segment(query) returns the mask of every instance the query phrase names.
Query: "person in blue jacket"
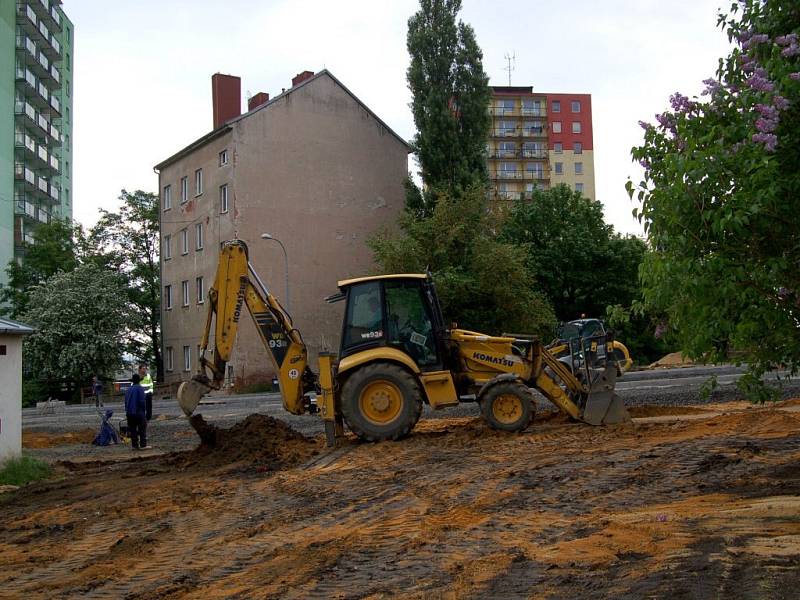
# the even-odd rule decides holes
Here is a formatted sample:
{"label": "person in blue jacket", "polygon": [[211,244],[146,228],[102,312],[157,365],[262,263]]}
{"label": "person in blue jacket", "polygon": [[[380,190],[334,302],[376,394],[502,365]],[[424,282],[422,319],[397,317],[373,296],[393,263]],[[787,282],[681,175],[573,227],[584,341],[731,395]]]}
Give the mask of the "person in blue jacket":
{"label": "person in blue jacket", "polygon": [[144,388],[140,384],[141,380],[139,374],[133,374],[132,379],[133,385],[128,388],[125,392],[125,407],[127,423],[133,449],[136,450],[150,448],[147,446],[146,433],[147,426],[146,413],[146,401]]}

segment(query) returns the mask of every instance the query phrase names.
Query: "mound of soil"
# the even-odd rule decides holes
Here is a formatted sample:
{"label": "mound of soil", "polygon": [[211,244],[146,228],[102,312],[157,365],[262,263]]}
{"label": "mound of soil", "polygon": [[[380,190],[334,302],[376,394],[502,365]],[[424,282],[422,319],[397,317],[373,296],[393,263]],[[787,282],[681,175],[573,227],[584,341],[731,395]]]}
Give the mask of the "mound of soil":
{"label": "mound of soil", "polygon": [[703,409],[689,406],[667,406],[644,405],[640,406],[629,406],[627,409],[632,418],[639,418],[661,416],[673,416],[708,413],[708,411]]}
{"label": "mound of soil", "polygon": [[686,366],[690,366],[694,364],[688,357],[684,357],[681,352],[674,352],[666,355],[657,361],[649,365],[649,368],[664,368]]}
{"label": "mound of soil", "polygon": [[281,421],[262,414],[252,414],[229,429],[219,428],[205,421],[201,414],[190,417],[190,423],[200,437],[201,443],[197,449],[176,455],[176,462],[182,467],[205,466],[218,466],[239,463],[248,466],[256,466],[271,470],[286,469],[306,461],[320,452],[320,442],[306,437]]}
{"label": "mound of soil", "polygon": [[48,448],[65,445],[76,444],[90,444],[97,434],[97,430],[88,428],[77,431],[60,433],[40,432],[23,431],[22,436],[22,444],[23,448],[34,449]]}

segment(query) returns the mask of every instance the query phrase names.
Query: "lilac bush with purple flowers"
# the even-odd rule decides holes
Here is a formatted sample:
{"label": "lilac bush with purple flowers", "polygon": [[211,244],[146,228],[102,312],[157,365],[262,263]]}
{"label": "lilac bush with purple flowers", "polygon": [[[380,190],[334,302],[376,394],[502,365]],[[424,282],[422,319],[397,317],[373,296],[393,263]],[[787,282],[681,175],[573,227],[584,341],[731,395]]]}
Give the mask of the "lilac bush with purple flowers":
{"label": "lilac bush with purple flowers", "polygon": [[740,383],[747,393],[760,400],[766,397],[759,375],[780,364],[795,372],[800,366],[800,4],[795,0],[743,0],[733,3],[728,14],[720,14],[718,22],[735,47],[721,61],[715,78],[706,79],[701,98],[690,98],[678,92],[670,96],[670,109],[655,116],[655,123],[640,122],[645,134],[642,145],[632,149],[632,158],[646,168],[642,182],[627,182],[628,193],[641,204],[634,213],[644,225],[651,249],[641,269],[645,305],[655,313],[667,314],[669,331],[691,357],[714,361],[725,360],[733,349],[750,364],[750,375]]}

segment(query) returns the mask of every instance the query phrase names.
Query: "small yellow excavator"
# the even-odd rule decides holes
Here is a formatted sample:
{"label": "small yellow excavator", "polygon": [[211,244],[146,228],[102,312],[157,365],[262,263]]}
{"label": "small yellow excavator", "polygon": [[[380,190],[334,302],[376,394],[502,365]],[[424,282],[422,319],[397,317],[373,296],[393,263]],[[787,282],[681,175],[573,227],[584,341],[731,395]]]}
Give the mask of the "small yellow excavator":
{"label": "small yellow excavator", "polygon": [[419,420],[424,402],[436,409],[454,406],[464,401],[478,401],[484,419],[492,428],[513,432],[525,430],[534,419],[535,403],[532,387],[573,419],[594,425],[617,423],[631,420],[622,400],[615,392],[616,366],[612,360],[595,360],[599,355],[610,356],[611,340],[604,336],[585,340],[579,368],[572,368],[552,355],[537,338],[492,336],[445,325],[434,284],[428,274],[393,274],[338,281],[339,292],[325,299],[329,302],[345,301],[340,353],[320,352],[318,374],[309,369],[307,347],[289,315],[249,264],[247,245],[239,239],[222,243],[215,280],[209,292],[209,308],[196,375],[179,387],[178,402],[187,416],[192,414],[205,394],[222,386],[243,311],[249,311],[270,357],[280,385],[284,409],[293,414],[316,413],[323,418],[329,446],[344,434],[344,424],[363,441],[379,441],[407,436]]}

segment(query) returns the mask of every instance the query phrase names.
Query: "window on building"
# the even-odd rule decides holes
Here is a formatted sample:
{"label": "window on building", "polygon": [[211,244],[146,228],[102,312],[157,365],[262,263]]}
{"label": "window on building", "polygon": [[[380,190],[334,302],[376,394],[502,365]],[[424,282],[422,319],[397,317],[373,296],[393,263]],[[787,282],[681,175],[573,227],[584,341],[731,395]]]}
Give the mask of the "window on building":
{"label": "window on building", "polygon": [[585,192],[584,191],[584,184],[580,182],[579,182],[575,184],[575,191],[581,193]]}
{"label": "window on building", "polygon": [[502,110],[502,114],[506,114],[509,115],[514,113],[515,107],[515,101],[511,99],[505,99],[500,101],[500,106]]}
{"label": "window on building", "polygon": [[516,153],[516,144],[513,142],[500,142],[499,147],[499,157],[514,157]]}
{"label": "window on building", "polygon": [[163,189],[162,203],[164,212],[172,208],[172,202],[171,185],[166,185]]}
{"label": "window on building", "polygon": [[541,100],[523,99],[522,103],[523,115],[542,116]]}
{"label": "window on building", "polygon": [[577,134],[581,133],[581,123],[579,122],[572,122],[572,133]]}
{"label": "window on building", "polygon": [[583,166],[582,162],[576,162],[574,166],[575,170],[575,174],[578,175],[583,174]]}
{"label": "window on building", "polygon": [[560,113],[561,109],[561,104],[559,100],[554,100],[552,103],[552,112],[555,113]]}
{"label": "window on building", "polygon": [[203,193],[203,170],[198,168],[195,172],[195,195],[198,196]]}
{"label": "window on building", "polygon": [[506,162],[500,163],[500,171],[498,174],[499,178],[510,179],[516,178],[517,174],[517,167],[516,163]]}
{"label": "window on building", "polygon": [[183,346],[184,368],[183,370],[187,372],[191,370],[191,349],[189,345]]}
{"label": "window on building", "polygon": [[203,232],[203,223],[199,223],[195,225],[196,250],[202,250],[204,245]]}
{"label": "window on building", "polygon": [[580,113],[581,111],[581,104],[579,100],[575,100],[571,101],[571,109],[572,113]]}
{"label": "window on building", "polygon": [[573,144],[573,148],[574,154],[582,154],[582,143],[580,142],[574,142]]}
{"label": "window on building", "polygon": [[71,149],[70,148],[70,136],[71,135],[67,134],[65,136],[65,145],[67,150]]}
{"label": "window on building", "polygon": [[170,345],[165,348],[165,355],[166,371],[174,371],[174,354],[173,349]]}
{"label": "window on building", "polygon": [[189,306],[189,285],[188,280],[181,281],[182,301],[182,306]]}
{"label": "window on building", "polygon": [[228,213],[228,186],[229,185],[225,184],[220,187],[220,213]]}
{"label": "window on building", "polygon": [[516,130],[516,124],[512,121],[501,121],[498,123],[499,133],[501,135],[510,135],[514,134]]}
{"label": "window on building", "polygon": [[164,306],[167,311],[172,309],[172,285],[164,285],[164,296],[163,300]]}
{"label": "window on building", "polygon": [[552,123],[552,127],[553,133],[561,133],[562,131],[562,123],[559,121],[555,121]]}
{"label": "window on building", "polygon": [[171,235],[164,235],[163,246],[163,255],[165,261],[171,259]]}
{"label": "window on building", "polygon": [[185,227],[180,233],[181,250],[181,254],[184,255],[188,254],[189,249],[188,240],[188,232]]}
{"label": "window on building", "polygon": [[555,173],[561,175],[559,174],[563,174],[563,163],[561,162],[556,162],[555,165]]}
{"label": "window on building", "polygon": [[228,164],[228,153],[226,148],[219,153],[219,166],[223,166]]}
{"label": "window on building", "polygon": [[543,167],[542,163],[538,162],[526,163],[526,171],[528,172],[529,176],[538,179],[542,178],[543,174]]}
{"label": "window on building", "polygon": [[187,202],[188,198],[188,176],[183,176],[180,181],[180,185],[181,203]]}
{"label": "window on building", "polygon": [[196,277],[196,301],[199,305],[204,303],[204,280],[202,276],[198,276],[200,277]]}
{"label": "window on building", "polygon": [[563,144],[560,142],[555,142],[554,145],[554,152],[560,155],[563,151]]}
{"label": "window on building", "polygon": [[531,193],[534,189],[534,184],[532,183],[526,183],[526,191],[527,193]]}
{"label": "window on building", "polygon": [[525,142],[523,145],[523,156],[527,158],[539,157],[542,156],[542,145],[538,142]]}

